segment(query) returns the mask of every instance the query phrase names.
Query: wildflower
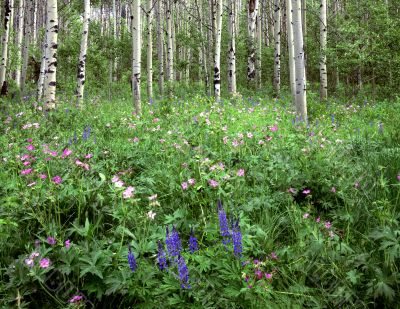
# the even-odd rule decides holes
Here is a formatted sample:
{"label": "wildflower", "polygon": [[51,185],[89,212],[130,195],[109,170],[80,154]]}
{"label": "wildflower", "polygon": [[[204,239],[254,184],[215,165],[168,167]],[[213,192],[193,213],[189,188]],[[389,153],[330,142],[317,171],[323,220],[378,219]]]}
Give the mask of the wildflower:
{"label": "wildflower", "polygon": [[255,275],[258,280],[262,279],[263,274],[262,273],[259,269],[256,269],[255,271]]}
{"label": "wildflower", "polygon": [[197,238],[194,236],[193,229],[191,229],[191,232],[189,240],[189,250],[191,254],[192,254],[198,250],[198,245]]}
{"label": "wildflower", "polygon": [[239,169],[237,172],[237,176],[242,177],[245,175],[245,170],[243,169]]}
{"label": "wildflower", "polygon": [[249,139],[253,138],[253,135],[250,131],[249,133],[248,131],[247,136]]}
{"label": "wildflower", "polygon": [[51,245],[55,245],[56,243],[57,242],[55,238],[51,236],[48,236],[47,239],[47,243]]}
{"label": "wildflower", "polygon": [[158,252],[157,256],[159,268],[161,270],[163,270],[167,268],[167,264],[166,255],[164,251],[163,246],[161,242],[162,241],[158,241]]}
{"label": "wildflower", "polygon": [[239,145],[239,143],[235,138],[232,142],[232,146],[234,147],[238,147]]}
{"label": "wildflower", "polygon": [[69,298],[69,303],[75,303],[80,301],[84,298],[80,295],[74,295],[70,300]]}
{"label": "wildflower", "polygon": [[134,137],[133,140],[133,142],[138,143],[139,142],[139,138],[138,137]]}
{"label": "wildflower", "polygon": [[29,259],[25,259],[25,261],[24,261],[26,265],[30,268],[34,266],[34,260],[31,258],[27,258]]}
{"label": "wildflower", "polygon": [[195,185],[196,181],[194,178],[192,178],[188,180],[188,183],[193,186]]}
{"label": "wildflower", "polygon": [[44,174],[40,174],[39,177],[41,179],[46,179],[47,177],[48,176]]}
{"label": "wildflower", "polygon": [[183,257],[179,254],[178,259],[178,270],[181,283],[181,287],[184,289],[190,289],[189,279],[188,270],[186,263]]}
{"label": "wildflower", "polygon": [[335,235],[333,231],[331,229],[329,232],[329,236],[331,239],[334,238]]}
{"label": "wildflower", "polygon": [[310,215],[309,213],[306,213],[303,215],[303,219],[307,219]]}
{"label": "wildflower", "polygon": [[295,194],[296,192],[297,191],[293,188],[289,188],[287,191],[290,193]]}
{"label": "wildflower", "polygon": [[397,180],[400,181],[400,174],[397,175]]}
{"label": "wildflower", "polygon": [[62,178],[60,176],[56,176],[52,178],[52,181],[56,184],[61,184],[62,182]]}
{"label": "wildflower", "polygon": [[329,221],[325,221],[325,225],[324,223],[326,229],[330,229],[331,227],[331,223]]}
{"label": "wildflower", "polygon": [[33,252],[30,256],[30,259],[34,259],[40,255],[39,252],[35,252],[37,251]]}
{"label": "wildflower", "polygon": [[311,193],[311,190],[310,189],[306,189],[301,192],[306,195],[307,195]]}
{"label": "wildflower", "polygon": [[28,144],[30,145],[26,146],[26,148],[28,151],[32,151],[36,148],[31,144]]}
{"label": "wildflower", "polygon": [[219,199],[218,204],[218,213],[220,229],[221,236],[224,238],[223,241],[224,245],[226,245],[230,241],[229,239],[230,235],[226,213],[223,208],[221,201]]}
{"label": "wildflower", "polygon": [[135,188],[131,186],[130,186],[126,188],[123,193],[123,198],[126,199],[127,199],[132,197],[135,190]]}
{"label": "wildflower", "polygon": [[118,180],[118,181],[114,183],[114,185],[115,187],[120,188],[124,186],[124,182],[120,180]]}
{"label": "wildflower", "polygon": [[42,258],[39,263],[40,267],[46,269],[44,268],[48,268],[50,265],[50,260],[46,258]]}
{"label": "wildflower", "polygon": [[92,158],[93,156],[94,155],[90,153],[86,155],[85,158],[88,159]]}
{"label": "wildflower", "polygon": [[128,251],[128,263],[130,268],[132,272],[135,272],[137,268],[137,265],[134,255],[131,250],[131,246],[129,244]]}
{"label": "wildflower", "polygon": [[274,127],[270,127],[270,131],[272,132],[276,132],[278,129],[277,125],[272,126]]}
{"label": "wildflower", "polygon": [[118,182],[120,180],[118,176],[114,176],[111,180],[113,183]]}
{"label": "wildflower", "polygon": [[210,186],[214,188],[218,186],[219,184],[216,180],[210,179],[208,182]]}
{"label": "wildflower", "polygon": [[266,143],[262,140],[259,140],[258,143],[260,145],[262,145]]}
{"label": "wildflower", "polygon": [[172,258],[177,258],[180,253],[182,249],[181,242],[179,235],[179,234],[175,228],[174,226],[170,234],[169,233],[168,228],[167,226],[166,242],[168,253]]}
{"label": "wildflower", "polygon": [[315,221],[318,223],[320,222],[320,217],[317,217]]}
{"label": "wildflower", "polygon": [[354,186],[357,190],[358,189],[360,185],[358,181],[356,182],[355,182]]}
{"label": "wildflower", "polygon": [[332,193],[336,193],[336,188],[334,187],[332,187],[331,190]]}
{"label": "wildflower", "polygon": [[71,150],[67,148],[65,150],[64,148],[63,154],[62,152],[61,158],[63,158],[63,159],[67,157],[72,154],[72,150]]}
{"label": "wildflower", "polygon": [[188,188],[188,183],[187,182],[183,182],[181,185],[181,186],[183,190],[187,190]]}
{"label": "wildflower", "polygon": [[267,279],[271,279],[272,278],[272,274],[270,273],[265,273],[265,278]]}
{"label": "wildflower", "polygon": [[155,201],[157,198],[157,194],[153,194],[155,195],[152,195],[148,197],[149,201]]}
{"label": "wildflower", "polygon": [[26,186],[30,187],[34,186],[36,183],[37,182],[32,182],[30,183]]}
{"label": "wildflower", "polygon": [[32,174],[30,173],[34,170],[31,168],[27,169],[21,171],[21,175],[25,175]]}
{"label": "wildflower", "polygon": [[234,250],[234,255],[239,258],[241,257],[242,253],[242,235],[240,230],[239,221],[238,219],[233,225],[232,232],[232,239]]}
{"label": "wildflower", "polygon": [[272,258],[270,259],[277,260],[278,258],[278,257],[276,253],[275,252],[271,252],[270,257]]}
{"label": "wildflower", "polygon": [[68,238],[65,242],[65,248],[68,249],[70,248],[71,244],[70,240]]}
{"label": "wildflower", "polygon": [[147,217],[152,220],[154,220],[156,213],[154,213],[151,209],[148,213],[147,211]]}

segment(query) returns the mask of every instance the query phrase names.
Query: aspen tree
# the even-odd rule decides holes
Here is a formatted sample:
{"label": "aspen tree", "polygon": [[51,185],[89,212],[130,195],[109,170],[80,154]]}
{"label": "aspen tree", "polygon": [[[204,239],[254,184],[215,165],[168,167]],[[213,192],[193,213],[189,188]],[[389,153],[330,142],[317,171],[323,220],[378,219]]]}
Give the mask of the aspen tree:
{"label": "aspen tree", "polygon": [[262,62],[261,64],[262,52],[262,29],[261,14],[259,13],[257,17],[257,49],[256,66],[257,84],[259,88],[261,88],[262,82],[262,73],[261,68]]}
{"label": "aspen tree", "polygon": [[281,48],[280,44],[281,34],[281,17],[280,0],[274,0],[274,40],[275,44],[274,67],[274,87],[277,95],[279,95],[280,89],[280,82],[281,84],[280,78],[281,74],[280,69],[280,56],[281,58],[280,52]]}
{"label": "aspen tree", "polygon": [[57,59],[57,50],[58,28],[58,21],[57,0],[47,0],[47,23],[46,27],[47,39],[47,51],[46,68],[44,84],[44,104],[46,109],[54,109],[56,100],[56,81]]}
{"label": "aspen tree", "polygon": [[172,84],[174,80],[174,65],[173,44],[172,22],[171,2],[170,4],[170,1],[172,0],[166,0],[166,11],[167,33],[167,63],[168,71],[167,78],[169,90],[169,95],[172,96]]}
{"label": "aspen tree", "polygon": [[153,90],[152,86],[153,80],[153,74],[152,53],[152,32],[153,14],[153,10],[152,6],[153,6],[152,0],[147,0],[147,17],[148,21],[147,26],[147,90],[148,100],[151,101],[153,97]]}
{"label": "aspen tree", "polygon": [[328,86],[327,75],[326,55],[327,37],[327,0],[321,0],[320,7],[320,96],[321,100],[327,100],[327,90]]}
{"label": "aspen tree", "polygon": [[158,66],[158,77],[159,93],[161,97],[163,96],[164,92],[164,58],[163,48],[164,44],[162,28],[161,23],[161,13],[162,15],[161,8],[161,0],[155,0],[157,1],[156,8],[156,12],[157,34],[157,44]]}
{"label": "aspen tree", "polygon": [[287,0],[286,2],[287,20],[287,32],[289,61],[289,65],[290,85],[291,93],[293,97],[294,98],[296,90],[295,73],[294,47],[293,34],[293,23],[292,2],[291,0]]}
{"label": "aspen tree", "polygon": [[13,0],[5,0],[4,5],[4,20],[3,24],[4,26],[2,42],[2,53],[0,67],[0,88],[6,87],[6,75],[8,56],[8,47],[9,37],[11,22],[11,16],[13,8]]}
{"label": "aspen tree", "polygon": [[236,36],[235,13],[235,0],[229,0],[229,7],[228,5],[229,13],[229,34],[230,42],[229,40],[228,61],[228,89],[229,93],[234,94],[236,93],[236,51],[235,42]]}
{"label": "aspen tree", "polygon": [[140,89],[141,67],[141,15],[140,0],[132,0],[132,37],[133,46],[132,69],[132,82],[133,100],[136,114],[139,115],[141,114],[141,96]]}
{"label": "aspen tree", "polygon": [[22,87],[21,86],[21,74],[22,50],[23,48],[22,43],[24,28],[24,13],[25,9],[24,0],[19,0],[19,6],[18,13],[19,11],[18,22],[17,43],[17,66],[15,74],[15,81],[18,88]]}
{"label": "aspen tree", "polygon": [[90,20],[90,0],[84,0],[84,6],[83,27],[81,41],[80,52],[78,64],[77,81],[77,87],[76,91],[77,99],[77,105],[81,107],[83,100],[84,89],[86,78],[86,59],[88,43],[89,26]]}
{"label": "aspen tree", "polygon": [[215,99],[218,103],[220,101],[221,93],[221,80],[220,63],[221,45],[222,23],[222,8],[223,2],[222,0],[218,0],[216,12],[216,31],[215,44],[214,67],[214,91]]}
{"label": "aspen tree", "polygon": [[294,45],[295,61],[296,83],[296,91],[295,95],[296,111],[298,115],[302,121],[306,121],[307,119],[306,87],[305,66],[305,58],[303,40],[303,34],[301,18],[301,0],[292,0],[293,18],[293,31]]}
{"label": "aspen tree", "polygon": [[248,56],[247,75],[247,79],[250,85],[253,85],[256,75],[256,46],[255,41],[256,23],[258,12],[258,0],[248,0]]}
{"label": "aspen tree", "polygon": [[35,5],[34,0],[27,0],[29,1],[25,1],[25,31],[23,48],[22,55],[23,60],[22,63],[22,68],[20,82],[20,86],[21,92],[23,92],[25,87],[29,55],[29,45],[31,41],[31,38],[33,31],[34,28],[32,24],[34,20],[32,14],[33,13],[32,9]]}

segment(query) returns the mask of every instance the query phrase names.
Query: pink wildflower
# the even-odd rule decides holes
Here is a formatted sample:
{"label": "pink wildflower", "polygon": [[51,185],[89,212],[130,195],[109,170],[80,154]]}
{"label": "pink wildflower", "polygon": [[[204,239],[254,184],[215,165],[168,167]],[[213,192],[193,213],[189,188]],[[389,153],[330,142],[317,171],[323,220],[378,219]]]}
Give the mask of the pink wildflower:
{"label": "pink wildflower", "polygon": [[83,297],[79,295],[74,295],[70,300],[69,298],[69,303],[75,303],[81,301]]}
{"label": "pink wildflower", "polygon": [[27,166],[31,164],[31,162],[30,161],[26,161],[22,163],[24,164],[22,165]]}
{"label": "pink wildflower", "polygon": [[296,192],[296,190],[295,189],[291,187],[291,189],[290,187],[287,191],[290,193],[295,194]]}
{"label": "pink wildflower", "polygon": [[320,217],[317,217],[316,220],[317,223],[321,222],[320,221]]}
{"label": "pink wildflower", "polygon": [[119,180],[115,182],[114,185],[115,187],[120,188],[124,186],[124,182],[120,180]]}
{"label": "pink wildflower", "polygon": [[139,138],[138,137],[134,137],[133,140],[133,142],[138,143],[139,142]]}
{"label": "pink wildflower", "polygon": [[271,279],[272,278],[272,274],[270,273],[265,273],[265,278],[267,279]]}
{"label": "pink wildflower", "polygon": [[276,132],[278,129],[277,125],[272,126],[274,127],[270,127],[270,131],[272,132]]}
{"label": "pink wildflower", "polygon": [[331,190],[332,193],[336,193],[336,188],[334,187],[332,187]]}
{"label": "pink wildflower", "polygon": [[249,139],[253,138],[253,135],[250,131],[249,133],[248,131],[247,136]]}
{"label": "pink wildflower", "polygon": [[111,180],[113,183],[118,182],[120,180],[118,176],[114,176]]}
{"label": "pink wildflower", "polygon": [[57,242],[55,238],[51,236],[48,236],[47,239],[47,243],[51,245],[55,245],[56,243]]}
{"label": "pink wildflower", "polygon": [[228,143],[228,136],[224,136],[223,139],[223,143],[226,144]]}
{"label": "pink wildflower", "polygon": [[88,159],[92,158],[93,156],[94,155],[90,153],[86,155],[85,158]]}
{"label": "pink wildflower", "polygon": [[135,190],[135,188],[131,186],[130,186],[128,187],[127,187],[123,193],[123,198],[126,199],[132,197]]}
{"label": "pink wildflower", "polygon": [[147,211],[147,216],[149,219],[154,220],[154,219],[156,215],[156,213],[154,213],[151,209],[148,213]]}
{"label": "pink wildflower", "polygon": [[277,254],[275,252],[271,252],[270,256],[271,258],[272,259],[277,260],[278,258]]}
{"label": "pink wildflower", "polygon": [[195,186],[196,180],[193,178],[192,178],[188,180],[188,183],[193,186],[194,184]]}
{"label": "pink wildflower", "polygon": [[237,176],[242,177],[245,175],[245,170],[243,169],[239,169],[237,172]]}
{"label": "pink wildflower", "polygon": [[30,173],[34,170],[31,168],[27,169],[21,171],[21,175],[25,175],[32,174]]}
{"label": "pink wildflower", "polygon": [[400,174],[397,175],[397,180],[400,181]]}
{"label": "pink wildflower", "polygon": [[307,219],[310,215],[309,213],[305,213],[304,215],[303,213],[303,219]]}
{"label": "pink wildflower", "polygon": [[46,179],[47,177],[48,176],[44,174],[40,174],[39,177],[41,179]]}
{"label": "pink wildflower", "polygon": [[331,223],[329,221],[325,221],[325,225],[324,223],[326,229],[330,229],[331,227]]}
{"label": "pink wildflower", "polygon": [[260,145],[262,145],[266,143],[262,140],[259,140],[258,143]]}
{"label": "pink wildflower", "polygon": [[306,189],[301,192],[306,195],[307,195],[311,193],[311,190],[307,189]]}
{"label": "pink wildflower", "polygon": [[71,243],[69,239],[68,238],[65,242],[65,245],[66,249],[69,249],[71,245]]}
{"label": "pink wildflower", "polygon": [[56,184],[61,184],[62,182],[62,178],[60,176],[56,176],[52,178],[52,181]]}
{"label": "pink wildflower", "polygon": [[44,259],[41,259],[39,263],[41,268],[45,268],[44,269],[49,267],[50,265],[50,260],[46,258],[42,258]]}
{"label": "pink wildflower", "polygon": [[71,150],[67,148],[65,150],[64,148],[63,155],[62,153],[61,158],[65,158],[72,154],[72,150]]}
{"label": "pink wildflower", "polygon": [[153,194],[155,195],[152,195],[148,197],[149,201],[155,201],[157,198],[157,194]]}
{"label": "pink wildflower", "polygon": [[188,183],[187,182],[183,182],[181,185],[181,186],[183,190],[187,190],[188,188]]}
{"label": "pink wildflower", "polygon": [[36,148],[31,144],[28,144],[30,145],[26,146],[26,148],[28,151],[32,151]]}
{"label": "pink wildflower", "polygon": [[30,268],[34,266],[34,260],[31,258],[27,259],[24,260],[26,261],[24,261],[26,265]]}
{"label": "pink wildflower", "polygon": [[219,184],[216,180],[210,179],[208,182],[211,187],[216,188]]}

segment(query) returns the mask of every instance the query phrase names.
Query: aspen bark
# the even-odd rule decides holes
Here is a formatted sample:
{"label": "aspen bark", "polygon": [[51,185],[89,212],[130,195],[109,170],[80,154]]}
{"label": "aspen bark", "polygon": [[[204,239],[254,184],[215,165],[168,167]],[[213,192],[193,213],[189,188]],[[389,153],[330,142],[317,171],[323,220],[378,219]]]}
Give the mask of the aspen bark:
{"label": "aspen bark", "polygon": [[[25,1],[25,31],[22,57],[23,59],[22,64],[22,68],[20,82],[20,86],[21,92],[23,92],[25,87],[27,71],[28,66],[29,50],[29,46],[31,39],[31,35],[33,31],[34,28],[32,24],[33,21],[32,10],[35,4],[33,0],[28,0],[30,1]],[[27,13],[29,12],[30,14]]]}
{"label": "aspen bark", "polygon": [[174,65],[173,44],[172,22],[171,2],[170,4],[170,1],[172,0],[166,0],[166,10],[167,32],[167,61],[168,73],[167,77],[169,91],[169,95],[172,96],[172,86],[174,79]]}
{"label": "aspen bark", "polygon": [[235,0],[229,0],[229,8],[228,6],[229,12],[229,37],[230,39],[228,55],[228,90],[230,94],[235,94],[237,90],[236,89],[236,51],[235,42],[236,36],[235,13]]}
{"label": "aspen bark", "polygon": [[294,49],[293,30],[293,17],[292,19],[293,13],[292,6],[292,2],[291,0],[287,0],[286,2],[287,20],[287,29],[288,47],[289,69],[290,85],[291,93],[293,97],[294,98],[296,90],[295,71]]}
{"label": "aspen bark", "polygon": [[47,24],[46,28],[47,38],[47,51],[46,68],[44,86],[44,104],[47,109],[54,109],[56,100],[56,81],[57,59],[57,51],[58,29],[58,21],[57,0],[47,0]]}
{"label": "aspen bark", "polygon": [[161,97],[163,96],[164,92],[164,61],[163,46],[164,44],[162,28],[161,23],[161,0],[157,0],[156,11],[157,33],[157,44],[158,66],[158,77],[159,93]]}
{"label": "aspen bark", "polygon": [[262,27],[261,16],[260,11],[257,17],[257,49],[256,66],[257,84],[259,88],[261,88],[262,82],[262,73],[261,69],[262,61],[261,63],[262,57]]}
{"label": "aspen bark", "polygon": [[305,59],[303,38],[303,34],[301,18],[301,0],[292,0],[293,18],[293,29],[294,45],[295,61],[296,83],[296,91],[295,95],[296,111],[298,115],[302,121],[306,121],[307,119],[306,87],[305,66]]}
{"label": "aspen bark", "polygon": [[221,45],[222,23],[222,8],[223,2],[222,0],[218,0],[216,12],[216,31],[215,44],[214,67],[214,93],[216,102],[219,102],[221,97],[221,82],[220,61]]}
{"label": "aspen bark", "polygon": [[19,89],[21,86],[21,76],[22,54],[22,50],[23,48],[22,43],[24,28],[24,13],[25,9],[24,0],[19,0],[19,10],[18,23],[17,44],[17,66],[15,74],[15,79],[16,85]]}
{"label": "aspen bark", "polygon": [[277,94],[278,95],[279,95],[280,89],[280,74],[281,76],[280,67],[280,56],[281,58],[280,52],[281,48],[280,44],[281,32],[281,19],[280,0],[274,0],[274,39],[275,43],[274,70],[274,87]]}
{"label": "aspen bark", "polygon": [[250,85],[253,85],[255,80],[256,74],[256,46],[255,41],[256,23],[258,12],[258,0],[249,0],[248,3],[248,56],[247,75],[247,79]]}
{"label": "aspen bark", "polygon": [[153,81],[153,74],[152,53],[153,48],[152,45],[152,34],[153,12],[153,1],[151,0],[147,0],[147,16],[148,20],[147,27],[147,90],[148,100],[152,102],[153,96],[153,89],[152,85]]}
{"label": "aspen bark", "polygon": [[46,69],[46,59],[48,58],[47,51],[47,34],[45,34],[45,35],[42,48],[42,54],[40,70],[39,79],[38,79],[37,98],[39,100],[41,100],[43,95],[44,81]]}
{"label": "aspen bark", "polygon": [[139,115],[141,114],[141,96],[140,89],[141,67],[141,15],[140,0],[132,0],[132,37],[133,46],[132,69],[132,82],[133,100],[136,114]]}
{"label": "aspen bark", "polygon": [[84,6],[83,27],[81,41],[80,53],[79,58],[78,64],[77,81],[77,87],[76,91],[77,99],[77,105],[81,107],[83,100],[84,89],[86,78],[86,60],[88,40],[89,29],[90,17],[90,0],[84,0]]}
{"label": "aspen bark", "polygon": [[326,55],[327,37],[327,0],[321,0],[320,7],[320,96],[321,100],[327,100],[327,90],[328,86],[327,75]]}
{"label": "aspen bark", "polygon": [[9,35],[11,23],[11,15],[13,8],[13,0],[5,0],[4,5],[4,20],[3,24],[4,26],[2,44],[2,52],[0,68],[0,89],[7,86],[6,85],[6,75],[8,56],[8,49]]}

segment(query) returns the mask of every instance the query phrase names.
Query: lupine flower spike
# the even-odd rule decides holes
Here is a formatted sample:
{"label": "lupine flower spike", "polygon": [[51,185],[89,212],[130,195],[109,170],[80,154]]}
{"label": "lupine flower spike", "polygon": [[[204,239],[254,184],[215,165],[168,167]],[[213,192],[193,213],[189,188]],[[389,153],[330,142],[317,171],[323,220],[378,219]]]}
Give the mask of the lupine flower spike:
{"label": "lupine flower spike", "polygon": [[134,255],[131,250],[131,246],[129,244],[128,249],[128,262],[129,266],[133,273],[134,272],[135,272],[137,268],[137,265]]}
{"label": "lupine flower spike", "polygon": [[221,236],[223,237],[223,244],[225,245],[229,243],[230,241],[230,236],[228,222],[226,213],[223,208],[222,204],[220,200],[218,200],[218,213],[220,229]]}
{"label": "lupine flower spike", "polygon": [[232,234],[232,238],[234,250],[234,253],[235,257],[240,258],[242,254],[243,249],[242,244],[242,235],[240,229],[239,222],[239,218],[233,225]]}
{"label": "lupine flower spike", "polygon": [[189,242],[189,249],[191,254],[195,253],[194,252],[198,251],[198,244],[197,239],[194,235],[193,230],[192,228],[191,231]]}
{"label": "lupine flower spike", "polygon": [[184,289],[190,289],[191,287],[189,283],[189,279],[188,270],[186,263],[183,257],[179,254],[178,257],[178,268],[179,276],[181,283],[181,287]]}
{"label": "lupine flower spike", "polygon": [[167,268],[167,264],[166,255],[164,251],[163,245],[162,245],[161,241],[158,241],[158,259],[159,269],[162,270],[166,269]]}

